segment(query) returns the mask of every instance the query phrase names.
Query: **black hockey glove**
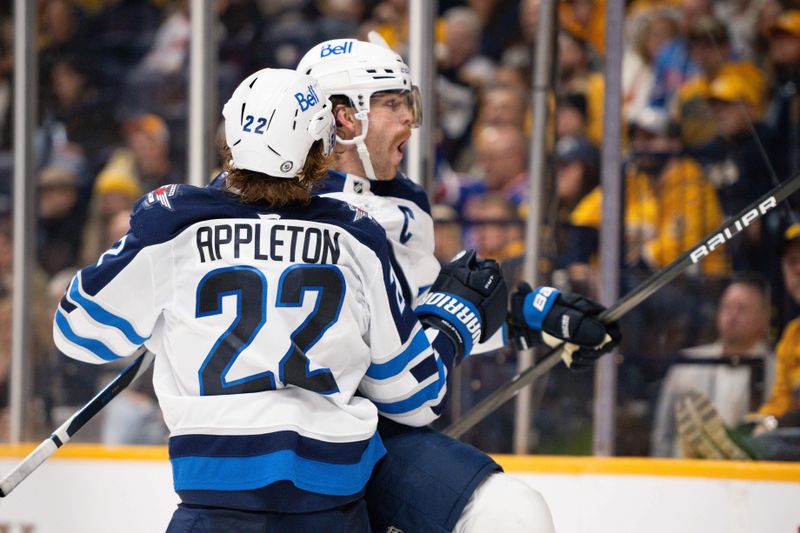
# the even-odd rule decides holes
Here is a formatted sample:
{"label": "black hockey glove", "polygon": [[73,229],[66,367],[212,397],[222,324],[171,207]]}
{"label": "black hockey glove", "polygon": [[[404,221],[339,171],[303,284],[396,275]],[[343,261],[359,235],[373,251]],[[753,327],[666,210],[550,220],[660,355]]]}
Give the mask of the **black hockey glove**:
{"label": "black hockey glove", "polygon": [[521,283],[511,297],[511,306],[508,322],[510,340],[516,349],[526,349],[541,343],[553,347],[565,341],[564,353],[563,357],[567,366],[575,370],[590,368],[597,359],[618,345],[621,337],[618,322],[603,324],[597,317],[606,307],[588,298],[574,294],[565,294],[551,287],[540,287],[533,291],[528,283]]}
{"label": "black hockey glove", "polygon": [[507,289],[498,263],[493,260],[478,260],[474,250],[460,252],[453,261],[443,267],[425,299],[416,309],[416,313],[422,323],[437,328],[450,338],[456,346],[456,361],[470,354],[475,343],[484,341],[491,336],[503,325],[508,297]]}

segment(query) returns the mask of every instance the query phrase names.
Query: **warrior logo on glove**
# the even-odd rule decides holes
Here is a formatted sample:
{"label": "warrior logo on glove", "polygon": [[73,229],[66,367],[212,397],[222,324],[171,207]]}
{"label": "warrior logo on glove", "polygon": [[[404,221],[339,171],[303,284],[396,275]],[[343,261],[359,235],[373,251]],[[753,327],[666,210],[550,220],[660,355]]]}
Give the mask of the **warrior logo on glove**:
{"label": "warrior logo on glove", "polygon": [[458,358],[469,355],[476,343],[484,341],[492,335],[502,326],[506,313],[507,297],[507,289],[498,263],[493,260],[478,260],[474,249],[459,254],[448,264],[443,267],[425,300],[416,309],[416,313],[422,322],[437,328],[450,338],[456,346]]}

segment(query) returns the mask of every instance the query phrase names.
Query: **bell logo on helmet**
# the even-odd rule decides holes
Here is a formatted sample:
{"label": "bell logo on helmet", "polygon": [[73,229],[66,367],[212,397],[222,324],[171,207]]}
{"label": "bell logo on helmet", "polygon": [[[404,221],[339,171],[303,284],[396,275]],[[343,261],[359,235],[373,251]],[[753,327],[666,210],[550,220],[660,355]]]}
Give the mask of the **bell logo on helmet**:
{"label": "bell logo on helmet", "polygon": [[308,93],[305,94],[301,92],[295,93],[294,96],[300,106],[301,113],[305,111],[319,103],[319,98],[311,85],[307,85]]}
{"label": "bell logo on helmet", "polygon": [[322,47],[320,55],[321,59],[330,55],[342,55],[350,53],[352,50],[353,45],[353,41],[348,41],[341,45],[333,46],[330,44],[326,44]]}
{"label": "bell logo on helmet", "polygon": [[288,172],[292,169],[293,165],[294,164],[290,161],[286,161],[281,164],[280,169],[283,172]]}

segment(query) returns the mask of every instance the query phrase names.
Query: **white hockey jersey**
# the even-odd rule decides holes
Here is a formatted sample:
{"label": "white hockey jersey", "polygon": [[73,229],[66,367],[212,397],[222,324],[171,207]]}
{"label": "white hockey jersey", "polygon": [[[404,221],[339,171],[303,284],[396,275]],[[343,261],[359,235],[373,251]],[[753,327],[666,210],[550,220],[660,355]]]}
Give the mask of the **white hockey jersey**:
{"label": "white hockey jersey", "polygon": [[[431,286],[439,274],[440,265],[434,254],[434,229],[429,201],[424,190],[400,172],[393,180],[379,181],[330,170],[328,176],[316,194],[341,200],[364,210],[383,227],[390,242],[390,259],[406,300],[416,304]],[[492,337],[474,347],[472,353],[483,353],[500,348],[505,344],[505,326]]]}
{"label": "white hockey jersey", "polygon": [[378,413],[409,425],[424,425],[437,418],[446,394],[446,376],[453,363],[454,345],[434,329],[423,329],[403,297],[390,264],[385,232],[364,211],[332,199],[315,197],[307,207],[276,209],[241,203],[222,189],[172,185],[150,192],[135,206],[129,233],[110,250],[75,276],[55,315],[54,336],[60,351],[77,359],[99,364],[130,355],[142,343],[155,353],[154,385],[170,434],[169,449],[176,489],[186,503],[231,505],[244,508],[284,511],[331,505],[322,498],[351,498],[365,487],[373,466],[385,452],[375,428]]}

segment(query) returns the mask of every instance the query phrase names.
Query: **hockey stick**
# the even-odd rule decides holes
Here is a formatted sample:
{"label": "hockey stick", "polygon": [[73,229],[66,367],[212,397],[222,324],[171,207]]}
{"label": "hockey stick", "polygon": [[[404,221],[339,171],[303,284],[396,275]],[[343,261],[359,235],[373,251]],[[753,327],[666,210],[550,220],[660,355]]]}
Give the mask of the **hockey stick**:
{"label": "hockey stick", "polygon": [[[699,262],[717,248],[730,240],[752,223],[764,215],[800,188],[800,172],[791,178],[780,184],[746,207],[735,216],[689,250],[657,272],[600,314],[599,318],[606,323],[616,321],[655,292],[692,266]],[[445,429],[443,433],[455,438],[459,437],[514,396],[517,392],[554,367],[561,360],[562,344],[548,351],[537,363],[516,376],[469,410],[458,420]]]}
{"label": "hockey stick", "polygon": [[47,459],[60,447],[70,440],[72,436],[88,422],[109,402],[147,370],[155,355],[141,347],[137,353],[141,353],[132,363],[107,385],[91,400],[74,414],[29,454],[8,474],[0,482],[0,497],[5,497]]}

